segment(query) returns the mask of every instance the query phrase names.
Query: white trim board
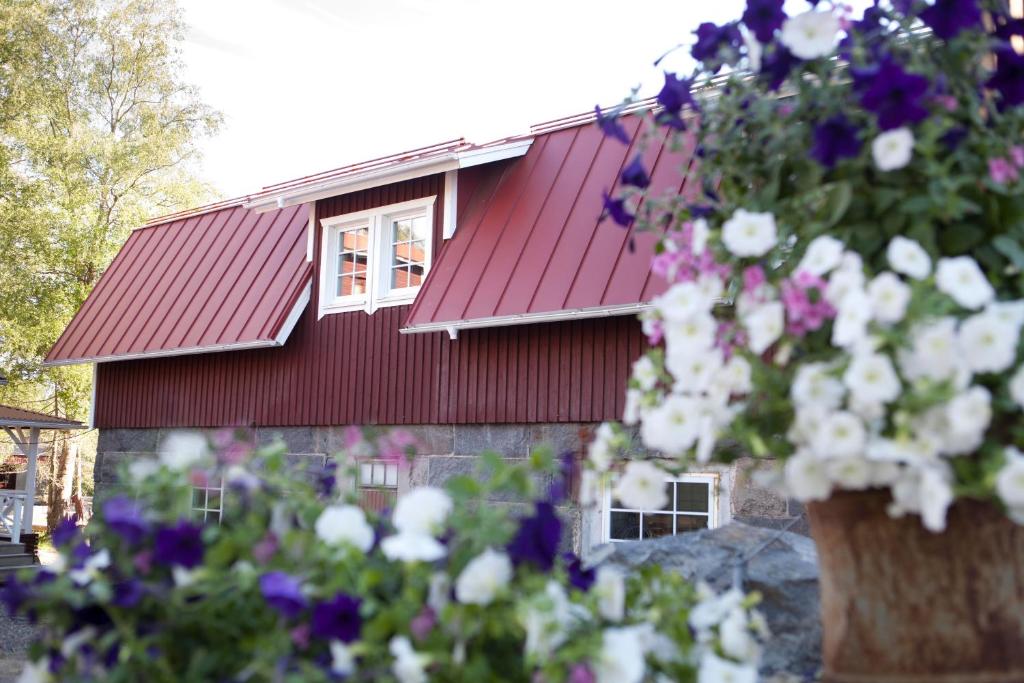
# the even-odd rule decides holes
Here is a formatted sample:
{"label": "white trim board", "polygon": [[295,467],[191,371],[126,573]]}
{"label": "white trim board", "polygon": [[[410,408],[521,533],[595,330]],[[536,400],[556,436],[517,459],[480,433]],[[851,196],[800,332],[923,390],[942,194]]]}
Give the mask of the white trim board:
{"label": "white trim board", "polygon": [[375,169],[339,178],[329,179],[267,193],[251,199],[243,204],[244,208],[260,213],[367,189],[393,183],[522,156],[526,154],[533,142],[533,137],[500,145],[457,152],[452,152]]}
{"label": "white trim board", "polygon": [[448,333],[451,339],[456,339],[458,330],[480,328],[497,327],[569,320],[587,319],[636,314],[640,313],[653,307],[651,303],[638,303],[537,313],[530,313],[423,324],[404,327],[399,330],[401,334],[411,334],[443,331]]}

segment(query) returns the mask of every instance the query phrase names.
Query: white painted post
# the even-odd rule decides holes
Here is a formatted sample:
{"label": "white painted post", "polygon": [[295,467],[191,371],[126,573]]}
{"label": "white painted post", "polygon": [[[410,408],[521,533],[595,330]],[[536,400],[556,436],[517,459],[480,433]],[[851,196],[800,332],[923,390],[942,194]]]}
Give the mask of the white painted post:
{"label": "white painted post", "polygon": [[40,432],[40,428],[32,428],[25,452],[28,463],[28,467],[26,475],[25,494],[22,529],[26,533],[32,533],[33,513],[36,485],[37,458]]}

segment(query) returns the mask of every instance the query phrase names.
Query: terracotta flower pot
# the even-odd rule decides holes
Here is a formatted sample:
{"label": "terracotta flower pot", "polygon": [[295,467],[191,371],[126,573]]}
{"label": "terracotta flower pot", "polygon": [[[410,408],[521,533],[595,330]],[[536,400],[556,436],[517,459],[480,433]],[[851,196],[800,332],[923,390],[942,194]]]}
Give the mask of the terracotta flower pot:
{"label": "terracotta flower pot", "polygon": [[886,513],[889,496],[887,492],[839,493],[826,502],[807,505],[819,556],[823,641],[824,680],[830,683],[1024,683],[1024,528],[1011,522],[996,505],[963,499],[949,509],[946,532],[937,535],[925,529],[916,515],[892,520]]}

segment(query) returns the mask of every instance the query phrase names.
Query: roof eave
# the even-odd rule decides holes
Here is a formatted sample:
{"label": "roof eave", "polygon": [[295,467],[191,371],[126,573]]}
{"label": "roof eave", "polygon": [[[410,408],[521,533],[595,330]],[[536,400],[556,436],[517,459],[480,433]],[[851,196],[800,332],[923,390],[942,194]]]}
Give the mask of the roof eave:
{"label": "roof eave", "polygon": [[634,303],[546,312],[518,314],[417,324],[404,326],[399,331],[403,334],[412,334],[434,332],[447,332],[450,338],[455,339],[459,330],[481,328],[500,327],[540,323],[599,318],[635,314],[651,309],[652,303]]}
{"label": "roof eave", "polygon": [[412,160],[382,169],[377,169],[340,178],[329,179],[254,196],[243,203],[244,208],[260,213],[389,184],[445,172],[518,157],[525,155],[533,141],[531,137],[497,145],[450,152],[434,157]]}
{"label": "roof eave", "polygon": [[15,428],[33,428],[44,429],[61,430],[84,429],[86,425],[76,422],[54,422],[26,420],[4,420],[0,419],[0,427]]}

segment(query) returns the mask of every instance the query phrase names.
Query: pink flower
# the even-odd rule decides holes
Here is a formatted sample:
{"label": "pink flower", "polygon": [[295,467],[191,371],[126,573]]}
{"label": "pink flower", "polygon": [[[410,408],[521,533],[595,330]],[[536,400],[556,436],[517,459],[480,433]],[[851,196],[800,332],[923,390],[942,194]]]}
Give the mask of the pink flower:
{"label": "pink flower", "polygon": [[225,448],[219,451],[219,458],[222,463],[229,465],[237,465],[247,460],[251,452],[250,447],[243,443],[237,441],[230,444]]}
{"label": "pink flower", "polygon": [[780,297],[786,311],[787,325],[787,332],[796,336],[803,336],[808,332],[820,329],[826,320],[835,317],[836,311],[823,295],[827,284],[824,279],[805,271],[800,271],[781,283],[780,290]]}
{"label": "pink flower", "polygon": [[1014,165],[1019,168],[1024,168],[1024,146],[1020,145],[1010,147],[1010,157]]}
{"label": "pink flower", "polygon": [[152,567],[153,555],[152,551],[145,550],[136,554],[132,559],[132,563],[135,569],[141,574],[148,574]]}
{"label": "pink flower", "polygon": [[568,679],[568,683],[595,683],[596,679],[593,673],[587,665],[583,664],[574,664],[570,671]]}
{"label": "pink flower", "polygon": [[414,639],[420,641],[426,639],[437,624],[436,616],[433,609],[427,606],[415,617],[410,621],[410,629]]}
{"label": "pink flower", "polygon": [[353,450],[363,442],[363,436],[362,429],[357,426],[350,426],[345,428],[343,441],[345,450]]}
{"label": "pink flower", "polygon": [[261,540],[252,547],[252,553],[255,560],[261,564],[265,564],[270,561],[279,548],[278,540],[275,534],[269,532]]}
{"label": "pink flower", "polygon": [[1008,160],[1002,157],[988,159],[988,165],[990,177],[995,183],[1004,185],[1014,182],[1018,179],[1019,175],[1017,168]]}
{"label": "pink flower", "polygon": [[949,112],[954,112],[958,107],[958,103],[955,97],[948,95],[935,95],[932,99],[935,104]]}
{"label": "pink flower", "polygon": [[209,474],[204,470],[192,470],[189,475],[189,481],[192,487],[205,488],[209,486]]}
{"label": "pink flower", "polygon": [[309,624],[300,624],[292,629],[290,632],[290,638],[295,645],[301,649],[306,649],[309,645],[311,630]]}
{"label": "pink flower", "polygon": [[743,274],[743,292],[747,294],[755,294],[767,281],[765,273],[763,269],[760,265],[752,265],[744,269]]}

